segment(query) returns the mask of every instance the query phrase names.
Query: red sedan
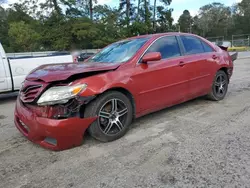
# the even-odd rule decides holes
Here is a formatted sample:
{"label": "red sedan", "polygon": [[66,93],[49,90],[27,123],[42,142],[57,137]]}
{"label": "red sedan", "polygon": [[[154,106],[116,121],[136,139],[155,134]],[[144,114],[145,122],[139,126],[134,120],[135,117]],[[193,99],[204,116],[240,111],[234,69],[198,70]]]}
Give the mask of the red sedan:
{"label": "red sedan", "polygon": [[81,145],[85,131],[88,130],[91,136],[100,141],[107,142],[115,140],[123,136],[127,131],[133,119],[152,112],[190,100],[197,97],[206,95],[211,99],[217,101],[222,100],[226,95],[230,78],[233,72],[233,61],[225,48],[216,46],[208,41],[196,35],[177,33],[167,33],[142,36],[127,39],[111,44],[83,63],[56,64],[41,66],[27,76],[17,100],[15,112],[15,124],[22,134],[32,141],[52,150],[61,150]]}

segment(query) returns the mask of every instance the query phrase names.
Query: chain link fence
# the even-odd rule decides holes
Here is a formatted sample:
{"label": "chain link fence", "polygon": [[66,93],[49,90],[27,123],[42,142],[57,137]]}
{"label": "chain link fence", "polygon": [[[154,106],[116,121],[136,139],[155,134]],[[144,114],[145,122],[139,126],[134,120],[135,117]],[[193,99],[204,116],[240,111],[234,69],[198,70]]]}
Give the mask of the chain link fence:
{"label": "chain link fence", "polygon": [[232,35],[231,39],[227,40],[226,40],[224,36],[211,37],[207,37],[208,40],[216,44],[217,45],[221,45],[223,46],[235,48],[240,47],[245,47],[249,48],[250,46],[250,34],[244,34],[242,35]]}
{"label": "chain link fence", "polygon": [[232,46],[235,47],[241,47],[245,46],[249,47],[250,45],[250,34],[245,34],[243,35],[232,35]]}

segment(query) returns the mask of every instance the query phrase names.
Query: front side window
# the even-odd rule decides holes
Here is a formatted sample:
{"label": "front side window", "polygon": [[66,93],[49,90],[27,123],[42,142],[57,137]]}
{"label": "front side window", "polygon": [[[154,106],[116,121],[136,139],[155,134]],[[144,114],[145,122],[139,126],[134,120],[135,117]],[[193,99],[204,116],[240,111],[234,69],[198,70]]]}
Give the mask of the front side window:
{"label": "front side window", "polygon": [[146,53],[153,52],[160,52],[162,57],[162,59],[171,58],[181,56],[181,54],[180,50],[179,45],[175,36],[168,36],[159,39],[155,41],[147,51]]}
{"label": "front side window", "polygon": [[99,52],[87,61],[88,62],[107,63],[122,63],[127,61],[133,57],[137,52],[149,39],[149,37],[145,37],[143,38],[129,39],[117,42],[108,46]]}
{"label": "front side window", "polygon": [[198,38],[191,36],[180,36],[181,39],[183,43],[186,53],[186,54],[190,55],[191,54],[195,54],[204,53],[204,49],[201,42]]}

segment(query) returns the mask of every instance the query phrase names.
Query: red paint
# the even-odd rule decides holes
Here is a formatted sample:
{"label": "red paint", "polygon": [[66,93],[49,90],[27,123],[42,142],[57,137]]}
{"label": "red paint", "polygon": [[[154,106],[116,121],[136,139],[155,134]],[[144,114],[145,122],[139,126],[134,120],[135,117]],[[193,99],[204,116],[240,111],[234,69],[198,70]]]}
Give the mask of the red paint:
{"label": "red paint", "polygon": [[[169,59],[161,59],[160,53],[150,53],[144,56],[143,55],[146,49],[159,37],[173,35],[177,36],[182,35],[189,35],[191,34],[171,33],[165,34],[160,34],[152,35],[148,42],[136,53],[136,55],[126,62],[121,64],[96,63],[80,64],[49,65],[41,67],[32,72],[27,78],[29,80],[42,80],[46,83],[56,81],[65,80],[73,75],[83,73],[101,71],[107,71],[102,73],[76,79],[71,85],[87,83],[88,87],[80,96],[96,96],[110,89],[122,88],[128,91],[133,97],[135,104],[135,112],[137,117],[198,97],[209,93],[216,73],[219,69],[224,68],[228,69],[230,79],[233,71],[233,64],[231,58],[226,51],[216,46],[203,38],[198,37],[212,47],[216,51],[194,55],[188,55],[182,54],[182,56]],[[95,121],[96,117],[86,118],[81,119],[76,117],[62,120],[57,120],[46,118],[38,117],[35,112],[22,106],[18,98],[15,114],[15,123],[18,128],[28,139],[45,147],[56,150],[66,149],[71,147],[80,145],[82,141],[82,136],[90,124]],[[58,145],[54,147],[43,141],[46,136],[58,139]],[[19,119],[31,128],[29,133],[25,132],[18,121]],[[142,56],[143,56],[142,63],[138,63]]]}
{"label": "red paint", "polygon": [[53,64],[43,65],[32,71],[26,78],[28,80],[36,80],[38,79],[46,82],[50,82],[64,80],[68,79],[71,76],[77,74],[85,73],[89,72],[102,71],[113,70],[120,66],[118,65],[120,64],[96,63],[87,64],[79,63],[69,63],[65,64]]}
{"label": "red paint", "polygon": [[[88,127],[88,125],[95,121],[97,117],[83,119],[77,118],[72,118],[61,120],[56,120],[40,117],[39,117],[33,112],[29,110],[21,104],[20,100],[18,99],[16,104],[15,117],[15,124],[19,131],[26,137],[31,141],[40,145],[44,147],[55,151],[60,150],[68,149],[82,144],[83,137],[84,133]],[[57,140],[57,145],[55,146],[46,142],[45,139],[47,137],[53,138]],[[29,131],[25,128],[23,126],[20,122],[21,120],[29,129]]]}
{"label": "red paint", "polygon": [[161,58],[161,53],[157,52],[152,52],[150,53],[149,53],[143,56],[142,61],[142,63],[146,63],[150,61],[157,61],[161,60],[162,56]]}

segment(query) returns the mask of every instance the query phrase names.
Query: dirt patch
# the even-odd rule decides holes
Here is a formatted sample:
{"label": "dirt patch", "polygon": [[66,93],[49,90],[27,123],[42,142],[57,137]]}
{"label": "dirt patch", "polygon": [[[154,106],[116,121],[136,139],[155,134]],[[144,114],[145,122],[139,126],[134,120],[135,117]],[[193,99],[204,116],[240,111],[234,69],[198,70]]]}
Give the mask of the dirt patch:
{"label": "dirt patch", "polygon": [[7,117],[8,116],[0,115],[0,119],[6,119]]}

